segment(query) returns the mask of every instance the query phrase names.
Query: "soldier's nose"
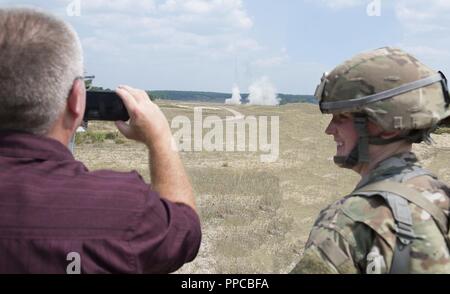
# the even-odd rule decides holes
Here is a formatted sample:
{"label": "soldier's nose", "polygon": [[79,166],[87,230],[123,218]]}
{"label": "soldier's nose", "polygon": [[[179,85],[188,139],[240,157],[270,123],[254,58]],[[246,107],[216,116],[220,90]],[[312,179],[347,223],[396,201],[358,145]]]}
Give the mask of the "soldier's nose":
{"label": "soldier's nose", "polygon": [[335,135],[336,133],[336,129],[335,125],[333,121],[330,121],[330,122],[326,129],[325,128],[325,133],[328,135]]}

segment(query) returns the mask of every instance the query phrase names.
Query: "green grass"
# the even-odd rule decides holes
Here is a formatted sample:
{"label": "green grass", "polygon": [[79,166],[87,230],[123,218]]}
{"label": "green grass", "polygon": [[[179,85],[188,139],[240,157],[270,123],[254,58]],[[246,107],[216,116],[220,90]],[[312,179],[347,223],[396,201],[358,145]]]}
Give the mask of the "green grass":
{"label": "green grass", "polygon": [[434,133],[439,135],[444,134],[450,134],[450,127],[446,126],[444,127],[439,127]]}
{"label": "green grass", "polygon": [[75,138],[75,142],[77,145],[84,144],[94,144],[103,143],[107,141],[112,141],[116,144],[124,144],[126,139],[117,131],[86,131],[88,132],[81,133],[77,133]]}

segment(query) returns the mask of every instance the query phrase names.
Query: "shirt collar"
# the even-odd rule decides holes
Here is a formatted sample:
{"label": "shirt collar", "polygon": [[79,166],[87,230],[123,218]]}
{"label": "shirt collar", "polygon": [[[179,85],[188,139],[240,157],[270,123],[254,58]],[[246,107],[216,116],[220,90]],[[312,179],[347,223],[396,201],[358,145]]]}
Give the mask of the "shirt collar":
{"label": "shirt collar", "polygon": [[24,158],[31,158],[45,160],[52,160],[56,161],[63,160],[74,160],[74,157],[67,147],[58,141],[44,136],[35,135],[30,133],[15,131],[10,131],[0,130],[0,156]]}
{"label": "shirt collar", "polygon": [[381,180],[389,178],[414,165],[418,165],[418,161],[417,157],[414,153],[410,152],[404,152],[406,153],[397,154],[386,159],[377,164],[371,172],[367,175],[363,177],[356,187],[358,189],[371,183]]}

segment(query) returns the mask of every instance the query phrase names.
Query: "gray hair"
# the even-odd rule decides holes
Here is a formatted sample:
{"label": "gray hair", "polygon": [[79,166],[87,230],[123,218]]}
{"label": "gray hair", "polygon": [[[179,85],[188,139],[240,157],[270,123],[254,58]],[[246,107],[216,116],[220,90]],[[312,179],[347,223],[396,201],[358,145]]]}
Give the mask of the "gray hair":
{"label": "gray hair", "polygon": [[83,75],[83,54],[79,39],[73,28],[62,20],[46,13],[31,9],[19,8],[0,9],[0,129],[24,131],[40,135],[46,134],[63,111],[75,79]]}

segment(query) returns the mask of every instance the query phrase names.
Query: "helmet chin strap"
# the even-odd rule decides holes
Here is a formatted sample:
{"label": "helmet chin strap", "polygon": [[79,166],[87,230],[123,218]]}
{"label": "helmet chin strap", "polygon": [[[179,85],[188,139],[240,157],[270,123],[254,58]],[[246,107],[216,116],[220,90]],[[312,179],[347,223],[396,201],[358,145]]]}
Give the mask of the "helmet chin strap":
{"label": "helmet chin strap", "polygon": [[423,142],[430,143],[434,141],[431,138],[431,133],[435,131],[437,127],[438,126],[435,126],[428,129],[420,130],[414,130],[409,133],[409,134],[388,139],[384,139],[379,137],[370,137],[369,139],[369,143],[373,145],[387,145],[396,142],[405,140],[406,141],[410,143],[419,143]]}
{"label": "helmet chin strap", "polygon": [[368,123],[368,119],[365,114],[355,113],[354,116],[354,125],[359,137],[356,145],[350,153],[346,156],[335,156],[334,159],[335,164],[343,168],[351,169],[360,163],[369,163],[369,136],[367,127]]}
{"label": "helmet chin strap", "polygon": [[350,155],[344,156],[335,156],[334,159],[334,163],[340,167],[343,168],[351,169],[359,163],[359,144],[357,144],[349,154]]}

